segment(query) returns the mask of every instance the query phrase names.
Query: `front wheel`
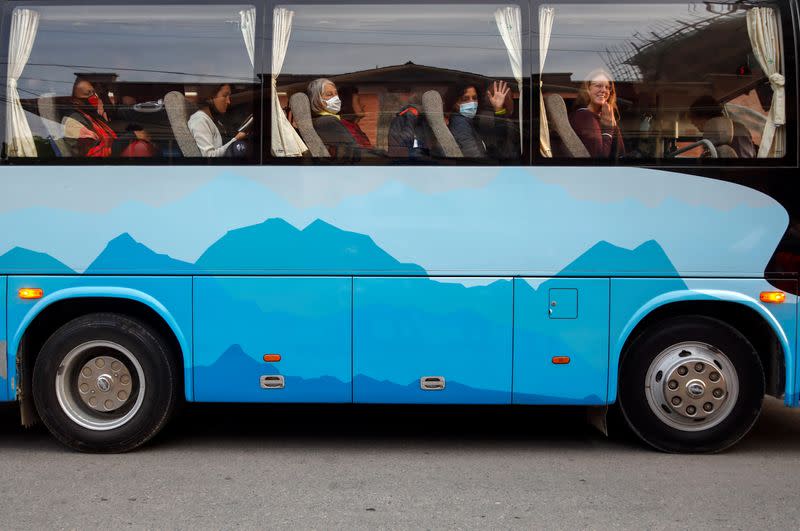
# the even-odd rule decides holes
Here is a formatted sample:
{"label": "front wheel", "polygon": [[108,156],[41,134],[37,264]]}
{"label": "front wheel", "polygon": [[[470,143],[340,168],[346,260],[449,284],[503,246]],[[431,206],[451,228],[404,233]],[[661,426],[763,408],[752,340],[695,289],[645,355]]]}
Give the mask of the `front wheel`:
{"label": "front wheel", "polygon": [[118,314],[93,314],[78,318],[62,326],[46,342],[35,362],[32,383],[34,400],[40,416],[47,427],[60,442],[78,451],[109,452],[124,452],[138,447],[157,433],[169,419],[177,400],[178,370],[174,355],[159,334],[139,321]]}
{"label": "front wheel", "polygon": [[760,412],[765,390],[764,373],[760,360],[751,344],[741,333],[723,322],[703,316],[688,316],[670,319],[655,325],[636,338],[625,354],[621,368],[619,397],[621,410],[632,429],[645,442],[658,449],[670,452],[717,452],[731,446],[745,435],[756,421]]}

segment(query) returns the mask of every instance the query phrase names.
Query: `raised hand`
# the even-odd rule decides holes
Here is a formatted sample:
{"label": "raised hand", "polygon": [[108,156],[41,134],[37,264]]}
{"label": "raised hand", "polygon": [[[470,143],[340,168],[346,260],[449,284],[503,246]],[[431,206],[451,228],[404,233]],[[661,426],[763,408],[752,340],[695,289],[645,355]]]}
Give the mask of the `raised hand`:
{"label": "raised hand", "polygon": [[601,125],[608,127],[616,127],[616,121],[610,106],[608,103],[604,103],[601,108],[600,119]]}
{"label": "raised hand", "polygon": [[487,91],[487,97],[495,112],[502,110],[504,107],[506,98],[511,90],[506,82],[502,81],[495,81],[491,89]]}

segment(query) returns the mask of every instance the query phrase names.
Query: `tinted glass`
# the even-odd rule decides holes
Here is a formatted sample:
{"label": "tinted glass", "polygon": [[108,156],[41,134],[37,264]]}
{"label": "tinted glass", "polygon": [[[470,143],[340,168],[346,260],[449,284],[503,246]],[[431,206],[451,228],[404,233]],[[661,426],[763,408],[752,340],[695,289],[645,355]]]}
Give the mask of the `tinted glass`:
{"label": "tinted glass", "polygon": [[[255,8],[249,5],[113,6],[40,6],[25,3],[12,11],[10,40],[27,44],[28,57],[22,64],[18,84],[20,102],[35,145],[37,158],[51,160],[85,158],[125,159],[139,157],[161,160],[176,160],[192,157],[254,158],[254,135],[240,135],[242,142],[231,144],[241,125],[253,113],[258,87],[254,73]],[[9,155],[30,156],[19,152],[9,145]]]}
{"label": "tinted glass", "polygon": [[[520,159],[520,87],[523,55],[519,6],[507,5],[284,5],[275,10],[276,28],[272,56],[286,55],[280,70],[276,72],[278,102],[299,132],[310,155],[347,161],[384,160],[434,160],[443,158],[513,162]],[[311,116],[290,108],[289,99],[296,93],[307,95]],[[272,155],[280,155],[292,151],[273,142]],[[473,118],[469,104],[461,114],[461,103],[478,104]],[[290,33],[285,51],[280,49],[281,37]],[[322,78],[330,81],[312,86],[313,80]],[[322,144],[309,136],[316,132]],[[486,93],[494,94],[494,104]],[[279,118],[273,113],[276,128]],[[291,24],[284,23],[291,15]]]}
{"label": "tinted glass", "polygon": [[[765,138],[774,91],[761,61],[773,62],[778,72],[783,72],[779,12],[768,9],[750,12],[742,6],[698,3],[644,4],[576,4],[544,6],[540,11],[540,32],[546,33],[548,14],[552,17],[551,39],[539,52],[546,56],[543,72],[543,93],[550,108],[547,118],[555,157],[590,156],[594,158],[623,160],[689,158],[749,159],[783,157],[785,148],[782,138],[786,131],[779,131],[772,142]],[[765,53],[748,28],[748,22],[771,26],[773,53]],[[557,96],[564,100],[567,116],[558,113]],[[771,15],[775,24],[764,22]]]}

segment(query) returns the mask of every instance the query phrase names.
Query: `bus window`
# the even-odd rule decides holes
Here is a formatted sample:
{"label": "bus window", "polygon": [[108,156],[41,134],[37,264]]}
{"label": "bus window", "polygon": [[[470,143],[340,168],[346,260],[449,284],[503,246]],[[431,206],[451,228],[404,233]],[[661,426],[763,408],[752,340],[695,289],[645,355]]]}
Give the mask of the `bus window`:
{"label": "bus window", "polygon": [[187,157],[196,161],[214,158],[257,160],[256,111],[258,84],[254,71],[255,9],[252,5],[83,5],[40,5],[18,2],[12,4],[9,33],[9,73],[17,92],[9,94],[5,148],[8,158],[43,160],[53,163],[68,159],[116,161],[133,160],[178,161]]}
{"label": "bus window", "polygon": [[346,162],[433,161],[446,158],[501,163],[519,163],[522,159],[522,65],[523,61],[521,11],[519,6],[460,4],[436,5],[334,5],[284,5],[273,11],[272,140],[268,157],[310,157]]}
{"label": "bus window", "polygon": [[656,159],[661,160],[716,158],[738,163],[745,159],[785,157],[786,149],[783,50],[779,12],[776,8],[689,2],[683,3],[649,4],[640,8],[630,4],[553,4],[539,9],[541,81],[540,150],[543,156],[616,160]]}

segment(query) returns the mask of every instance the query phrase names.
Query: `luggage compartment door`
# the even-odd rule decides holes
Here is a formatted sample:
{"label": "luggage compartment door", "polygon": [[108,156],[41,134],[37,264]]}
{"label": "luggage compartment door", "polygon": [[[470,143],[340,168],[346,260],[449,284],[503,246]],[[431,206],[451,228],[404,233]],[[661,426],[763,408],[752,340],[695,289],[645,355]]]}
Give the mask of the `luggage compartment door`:
{"label": "luggage compartment door", "polygon": [[194,362],[195,400],[211,402],[348,402],[352,401],[351,323],[352,279],[348,277],[204,277],[194,279],[194,331],[196,340]]}

